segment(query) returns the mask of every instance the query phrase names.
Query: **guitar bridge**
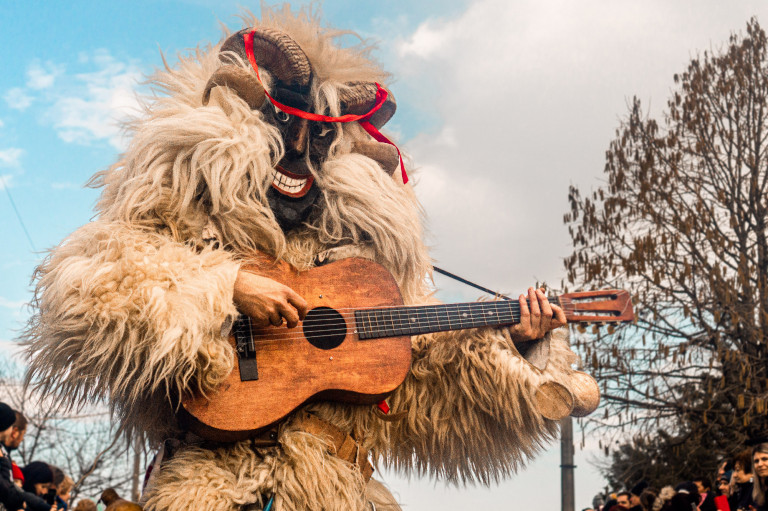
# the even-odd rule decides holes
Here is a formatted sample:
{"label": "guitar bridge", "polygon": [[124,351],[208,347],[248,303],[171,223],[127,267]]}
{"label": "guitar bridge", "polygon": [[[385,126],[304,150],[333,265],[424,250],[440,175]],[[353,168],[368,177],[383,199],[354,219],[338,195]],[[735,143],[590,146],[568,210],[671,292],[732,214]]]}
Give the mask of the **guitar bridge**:
{"label": "guitar bridge", "polygon": [[235,338],[237,355],[238,357],[240,377],[241,381],[249,381],[258,380],[258,370],[255,349],[254,349],[250,318],[244,315],[239,315],[233,326],[233,334]]}

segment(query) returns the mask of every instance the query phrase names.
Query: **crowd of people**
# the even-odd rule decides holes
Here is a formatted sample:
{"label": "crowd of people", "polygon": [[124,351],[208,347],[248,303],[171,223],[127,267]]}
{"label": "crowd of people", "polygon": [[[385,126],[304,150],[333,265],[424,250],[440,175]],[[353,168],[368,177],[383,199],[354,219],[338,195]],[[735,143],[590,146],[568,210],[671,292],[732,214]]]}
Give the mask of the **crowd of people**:
{"label": "crowd of people", "polygon": [[703,475],[690,481],[682,482],[675,487],[667,486],[658,490],[650,487],[642,480],[630,490],[611,495],[607,501],[593,508],[587,508],[583,511],[768,511],[768,438],[761,442],[744,450],[731,459],[723,460],[714,479],[715,485],[710,484],[713,479]]}
{"label": "crowd of people", "polygon": [[14,461],[12,454],[23,442],[27,427],[27,420],[23,414],[14,410],[7,404],[0,402],[0,511],[65,511],[70,509],[74,511],[97,511],[97,504],[89,499],[79,499],[77,503],[70,503],[70,493],[74,485],[74,480],[58,468],[42,461],[33,461],[20,468]]}

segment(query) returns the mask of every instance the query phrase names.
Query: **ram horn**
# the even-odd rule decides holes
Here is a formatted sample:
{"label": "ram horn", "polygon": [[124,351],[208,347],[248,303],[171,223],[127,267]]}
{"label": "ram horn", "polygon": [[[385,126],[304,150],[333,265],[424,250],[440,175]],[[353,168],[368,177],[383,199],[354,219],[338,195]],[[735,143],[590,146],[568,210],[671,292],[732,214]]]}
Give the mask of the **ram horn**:
{"label": "ram horn", "polygon": [[[307,87],[311,80],[311,67],[308,59],[296,42],[284,33],[273,29],[263,28],[254,32],[254,56],[259,67],[266,70],[279,81],[292,86]],[[244,35],[253,29],[240,30],[225,40],[219,52],[219,59],[223,64],[209,79],[204,90],[202,100],[203,105],[208,105],[213,87],[225,86],[233,90],[253,109],[260,108],[265,98],[263,87],[250,67],[243,67],[242,62],[248,63],[244,40]]]}
{"label": "ram horn", "polygon": [[[286,34],[278,30],[269,28],[260,28],[254,32],[253,43],[254,56],[258,65],[266,69],[278,80],[286,84],[304,87],[310,84],[312,73],[310,62],[307,56],[296,42]],[[254,29],[249,28],[239,31],[231,36],[223,43],[219,53],[220,60],[225,64],[239,65],[239,61],[248,62],[245,48],[244,35]]]}
{"label": "ram horn", "polygon": [[399,166],[400,159],[397,149],[393,146],[385,143],[361,141],[354,141],[352,151],[370,158],[377,162],[386,173],[392,175]]}
{"label": "ram horn", "polygon": [[[341,109],[343,114],[363,115],[372,109],[375,104],[377,89],[376,84],[371,82],[353,82],[347,84],[347,87],[341,89],[339,97],[341,104]],[[387,98],[382,106],[371,116],[370,121],[378,130],[394,115],[396,109],[396,104],[394,96],[389,90],[385,88],[387,92]]]}
{"label": "ram horn", "polygon": [[203,105],[207,105],[210,99],[211,91],[215,86],[224,86],[231,89],[248,104],[251,109],[257,109],[261,107],[266,96],[263,88],[256,78],[254,74],[241,67],[232,65],[223,65],[211,76],[204,90],[202,101]]}

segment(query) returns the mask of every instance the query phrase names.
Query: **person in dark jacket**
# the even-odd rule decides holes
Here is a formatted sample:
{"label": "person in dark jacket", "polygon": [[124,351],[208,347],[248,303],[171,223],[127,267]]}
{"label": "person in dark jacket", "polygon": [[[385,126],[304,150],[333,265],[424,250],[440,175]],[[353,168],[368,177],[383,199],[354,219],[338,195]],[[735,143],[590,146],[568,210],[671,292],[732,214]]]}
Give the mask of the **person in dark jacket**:
{"label": "person in dark jacket", "polygon": [[57,507],[53,501],[55,497],[55,488],[53,488],[53,472],[48,464],[40,461],[35,461],[22,468],[24,478],[24,482],[22,488],[25,493],[24,501],[27,505],[27,509],[31,511],[56,511]]}
{"label": "person in dark jacket", "polygon": [[13,483],[12,462],[9,451],[5,445],[7,440],[16,421],[16,414],[12,408],[5,403],[0,402],[0,509],[4,509],[8,511],[15,511],[23,507],[23,501],[17,486]]}
{"label": "person in dark jacket", "polygon": [[734,468],[731,487],[732,491],[731,498],[729,498],[729,503],[732,511],[750,511],[750,506],[752,506],[753,481],[751,451],[748,449],[736,455],[734,462]]}
{"label": "person in dark jacket", "polygon": [[693,482],[696,486],[700,497],[700,501],[698,505],[698,511],[717,511],[717,507],[715,503],[715,492],[712,491],[710,480],[704,476],[693,478]]}

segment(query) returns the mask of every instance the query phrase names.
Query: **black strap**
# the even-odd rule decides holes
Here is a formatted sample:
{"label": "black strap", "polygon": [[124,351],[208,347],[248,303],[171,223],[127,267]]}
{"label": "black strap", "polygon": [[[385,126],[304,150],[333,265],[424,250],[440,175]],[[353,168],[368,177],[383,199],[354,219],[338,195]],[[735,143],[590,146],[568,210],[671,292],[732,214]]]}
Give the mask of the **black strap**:
{"label": "black strap", "polygon": [[507,296],[484,287],[467,280],[449,272],[438,267],[433,266],[434,271],[465,284],[497,297],[502,298],[506,300],[513,300]]}

